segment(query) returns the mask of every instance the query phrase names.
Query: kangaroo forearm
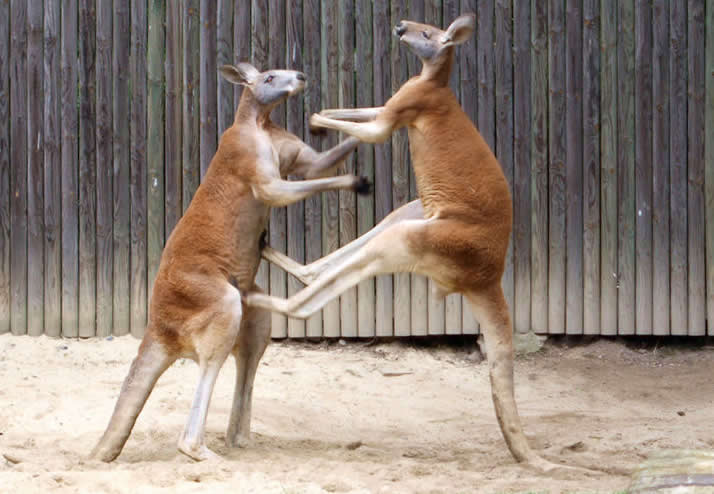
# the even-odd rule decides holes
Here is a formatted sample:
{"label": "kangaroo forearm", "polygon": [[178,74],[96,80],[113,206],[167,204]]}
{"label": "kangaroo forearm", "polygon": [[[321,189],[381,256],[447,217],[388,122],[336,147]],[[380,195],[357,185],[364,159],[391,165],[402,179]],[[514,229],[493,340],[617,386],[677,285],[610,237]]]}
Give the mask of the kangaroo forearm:
{"label": "kangaroo forearm", "polygon": [[306,178],[322,175],[332,168],[336,166],[341,162],[357,147],[360,142],[356,137],[349,137],[332,148],[319,154],[317,159],[306,168]]}

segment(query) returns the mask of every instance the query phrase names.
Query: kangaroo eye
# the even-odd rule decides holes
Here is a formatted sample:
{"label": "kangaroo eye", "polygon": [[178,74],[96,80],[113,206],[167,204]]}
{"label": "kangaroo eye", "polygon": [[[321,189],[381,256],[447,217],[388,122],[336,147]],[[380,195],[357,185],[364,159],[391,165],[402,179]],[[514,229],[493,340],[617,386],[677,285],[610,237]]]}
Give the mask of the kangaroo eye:
{"label": "kangaroo eye", "polygon": [[273,75],[270,75],[266,77],[265,82],[266,83],[271,83],[273,81],[274,77]]}
{"label": "kangaroo eye", "polygon": [[426,39],[430,39],[430,34],[426,31],[422,31],[422,36]]}

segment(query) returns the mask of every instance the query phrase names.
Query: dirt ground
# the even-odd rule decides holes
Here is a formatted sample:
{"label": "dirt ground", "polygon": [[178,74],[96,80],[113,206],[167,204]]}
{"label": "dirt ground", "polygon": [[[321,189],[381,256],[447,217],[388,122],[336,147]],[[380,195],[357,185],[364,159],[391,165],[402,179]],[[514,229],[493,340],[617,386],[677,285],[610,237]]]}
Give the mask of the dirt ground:
{"label": "dirt ground", "polygon": [[252,445],[245,449],[228,450],[223,443],[232,396],[234,366],[231,360],[223,369],[213,396],[207,427],[207,444],[224,459],[198,464],[177,452],[175,443],[186,419],[197,378],[197,367],[192,361],[179,361],[162,376],[119,459],[109,465],[85,459],[109,420],[121,384],[139,342],[131,337],[84,341],[0,336],[0,493],[303,493],[623,492],[630,480],[625,474],[654,451],[671,448],[713,449],[714,441],[714,347],[630,345],[603,339],[589,343],[549,343],[539,353],[518,357],[516,367],[516,393],[525,430],[533,447],[552,461],[599,468],[609,473],[544,476],[513,463],[498,429],[491,402],[487,368],[474,346],[417,345],[413,343],[347,344],[276,343],[270,346],[259,368],[254,396]]}

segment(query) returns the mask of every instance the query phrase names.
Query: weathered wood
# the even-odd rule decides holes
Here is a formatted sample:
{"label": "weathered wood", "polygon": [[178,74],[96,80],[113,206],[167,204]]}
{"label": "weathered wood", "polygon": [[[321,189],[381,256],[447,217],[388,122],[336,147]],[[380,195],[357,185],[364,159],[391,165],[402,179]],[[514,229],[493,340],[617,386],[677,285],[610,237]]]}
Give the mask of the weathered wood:
{"label": "weathered wood", "polygon": [[[338,93],[338,107],[343,108],[350,108],[355,107],[354,63],[355,57],[354,0],[339,0],[338,5],[339,26],[338,45],[339,56],[338,61],[339,65],[338,78],[339,82]],[[355,239],[357,235],[356,214],[356,198],[353,191],[339,191],[339,245],[343,246]],[[357,300],[357,291],[355,287],[344,292],[340,297],[340,311],[341,337],[356,337],[358,333]],[[339,173],[354,174],[356,169],[356,162],[354,153],[345,159]],[[360,70],[366,69],[362,66]]]}
{"label": "weathered wood", "polygon": [[78,133],[77,88],[78,81],[77,44],[78,11],[76,0],[70,0],[62,4],[61,13],[60,70],[61,84],[61,175],[61,334],[65,337],[78,337],[79,303],[79,228],[78,205],[79,201],[78,152]]}
{"label": "weathered wood", "polygon": [[687,335],[688,319],[687,217],[687,40],[686,2],[670,2],[670,52],[669,65],[670,83],[669,90],[670,112],[669,152],[670,180],[670,293],[671,335]]}
{"label": "weathered wood", "polygon": [[199,14],[200,0],[187,0],[183,3],[182,26],[183,90],[182,100],[183,108],[182,143],[183,147],[182,158],[182,208],[185,212],[200,182],[200,96],[199,92],[200,80],[200,56],[197,49],[200,44],[200,19]]}
{"label": "weathered wood", "polygon": [[705,7],[706,15],[706,31],[707,31],[705,52],[706,62],[705,73],[706,77],[705,88],[705,105],[706,109],[705,116],[705,202],[706,240],[707,278],[706,289],[708,329],[706,333],[710,336],[714,334],[714,260],[714,221],[714,1],[708,0]]}
{"label": "weathered wood", "polygon": [[653,239],[652,244],[653,266],[653,334],[660,335],[669,334],[670,328],[670,267],[669,230],[670,226],[669,203],[669,43],[668,1],[654,0],[652,7],[653,35],[652,84],[653,100],[652,151],[653,184],[652,201]]}
{"label": "weathered wood", "polygon": [[566,149],[565,173],[566,179],[566,234],[565,329],[567,334],[581,334],[583,329],[583,153],[583,93],[582,4],[581,0],[566,0],[566,46],[565,77],[566,95],[565,99],[566,109],[565,127]]}
{"label": "weathered wood", "polygon": [[[359,65],[355,73],[355,107],[374,107],[373,95],[374,91],[373,78],[373,31],[372,0],[355,0],[355,25],[356,59]],[[374,337],[376,332],[375,327],[375,279],[368,279],[358,285],[357,293],[358,337]],[[375,199],[374,194],[362,196],[357,196],[356,208],[357,222],[357,235],[360,236],[367,232],[374,226],[375,212]],[[358,175],[366,176],[373,183],[375,178],[374,163],[375,146],[367,144],[363,144],[358,148],[356,158]]]}
{"label": "weathered wood", "polygon": [[61,17],[60,4],[51,2],[44,8],[44,127],[43,131],[44,203],[44,309],[45,313],[43,332],[49,336],[59,336],[61,332],[61,286],[62,282],[61,265],[62,214],[61,179],[62,167],[61,144],[61,119],[60,50]]}
{"label": "weathered wood", "polygon": [[[422,320],[412,321],[414,306],[410,275],[403,273],[393,275],[394,305],[394,336],[403,336],[426,333],[426,298],[425,287],[421,303],[424,308],[419,315],[424,315]],[[406,130],[403,129],[394,133],[391,138],[391,158],[392,167],[391,184],[392,208],[396,209],[409,201],[409,177],[408,144]],[[390,35],[390,54],[391,90],[386,99],[377,104],[382,104],[390,98],[408,78],[408,60],[402,55],[406,50],[400,50],[399,42]],[[393,1],[390,7],[390,26],[394,26],[400,21],[408,17],[405,6]],[[410,17],[414,18],[410,11]]]}
{"label": "weathered wood", "polygon": [[164,226],[165,230],[165,237],[167,240],[183,212],[182,193],[183,154],[183,80],[182,15],[183,11],[179,2],[167,2],[166,7],[166,21],[165,82],[166,91],[165,98],[165,176]]}
{"label": "weathered wood", "polygon": [[618,120],[617,125],[618,175],[618,334],[634,334],[635,328],[635,195],[634,104],[634,63],[634,0],[619,1],[618,10],[618,68],[617,73],[618,83]]}
{"label": "weathered wood", "polygon": [[[338,27],[341,23],[338,14],[338,3],[331,0],[323,0],[321,7],[322,47],[321,58],[322,90],[321,108],[335,108],[339,106],[338,53]],[[339,194],[335,191],[323,193],[322,212],[322,256],[326,255],[338,248],[339,244]],[[340,299],[335,299],[326,305],[323,310],[323,336],[340,336]],[[336,145],[338,141],[338,135],[334,132],[328,132],[327,137],[322,140],[329,147]]]}
{"label": "weathered wood", "polygon": [[706,272],[704,230],[705,221],[704,208],[704,154],[705,98],[704,48],[705,38],[704,0],[689,0],[688,5],[688,92],[688,162],[687,166],[688,178],[687,200],[688,204],[688,245],[689,292],[688,336],[698,336],[706,334],[705,276]]}
{"label": "weathered wood", "polygon": [[113,165],[112,98],[112,18],[113,8],[110,2],[97,3],[96,40],[96,158],[96,227],[97,277],[96,286],[97,336],[104,337],[112,332],[113,243],[112,228],[113,197],[112,178]]}
{"label": "weathered wood", "polygon": [[200,24],[199,35],[199,93],[200,131],[199,135],[200,175],[202,179],[215,153],[217,146],[217,68],[216,62],[217,52],[216,26],[217,18],[217,7],[216,0],[200,0],[200,9],[199,20]]}
{"label": "weathered wood", "polygon": [[531,13],[529,5],[514,9],[514,48],[513,63],[518,69],[514,70],[513,91],[513,121],[514,125],[513,176],[514,219],[513,232],[513,256],[514,296],[513,300],[514,326],[518,332],[527,332],[531,330],[530,314],[531,308],[531,272],[530,268],[531,250],[531,149],[531,84],[530,21]]}
{"label": "weathered wood", "polygon": [[[303,15],[303,70],[306,74],[309,84],[304,96],[304,120],[303,125],[305,141],[313,147],[319,149],[321,138],[309,132],[308,120],[311,114],[321,109],[322,80],[321,75],[321,31],[320,27],[321,11],[320,0],[305,0],[303,7],[303,12],[308,15]],[[305,262],[312,262],[322,257],[322,195],[315,195],[305,200]],[[312,338],[322,337],[322,310],[306,320],[306,336]]]}
{"label": "weathered wood", "polygon": [[28,147],[27,162],[27,210],[28,226],[27,249],[28,272],[27,279],[27,305],[28,317],[27,330],[29,335],[41,335],[44,331],[44,241],[45,237],[44,218],[44,185],[43,95],[43,0],[32,0],[28,2],[27,19],[28,26],[27,39],[27,142]]}
{"label": "weathered wood", "polygon": [[[265,69],[284,68],[286,57],[285,49],[286,39],[286,23],[285,2],[278,0],[270,0],[269,7],[269,44],[268,65]],[[270,245],[284,253],[287,253],[287,223],[286,208],[271,208],[269,228],[269,239]],[[285,298],[287,294],[287,280],[286,273],[277,266],[271,265],[269,269],[270,275],[270,294],[277,297]],[[283,338],[287,336],[287,318],[281,314],[271,313],[273,337]],[[271,117],[278,125],[284,126],[286,122],[286,104],[281,104],[272,112]]]}
{"label": "weathered wood", "polygon": [[147,3],[143,0],[132,0],[131,11],[131,50],[130,55],[131,93],[130,136],[131,140],[130,171],[130,196],[131,200],[130,217],[130,278],[129,282],[130,316],[130,332],[135,337],[143,336],[147,318],[147,220],[148,216],[147,179],[147,16]]}
{"label": "weathered wood", "polygon": [[[268,47],[267,38],[264,33],[268,33],[268,0],[252,0],[250,12],[251,12],[251,24],[250,28],[251,36],[251,63],[259,70],[268,70]],[[267,261],[261,261],[255,280],[257,285],[266,292],[270,292],[269,267]]]}
{"label": "weathered wood", "polygon": [[652,207],[652,25],[650,0],[637,0],[635,6],[635,206],[636,210],[635,235],[636,298],[635,304],[636,334],[652,334],[652,216],[653,212]]}
{"label": "weathered wood", "polygon": [[2,1],[0,5],[0,271],[1,275],[0,280],[0,335],[10,331],[10,293],[11,289],[10,278],[10,141],[10,110],[9,106],[10,98],[10,13],[10,1]]}
{"label": "weathered wood", "polygon": [[146,213],[147,243],[147,290],[149,299],[158,268],[166,236],[165,229],[165,167],[173,167],[174,163],[165,163],[164,141],[165,95],[164,55],[166,51],[165,20],[165,3],[160,0],[151,0],[148,6],[147,75],[147,138],[146,147],[147,185],[147,209]]}
{"label": "weathered wood", "polygon": [[[478,47],[478,38],[475,34],[468,42],[460,47],[459,57],[460,73],[460,99],[462,108],[476,126],[478,119],[478,74],[477,69]],[[462,310],[461,314],[462,318],[459,331],[464,334],[473,334],[478,332],[478,325],[472,313],[469,305],[463,296],[459,296]],[[461,13],[477,13],[476,0],[461,0]],[[447,315],[447,333],[451,326]]]}
{"label": "weathered wood", "polygon": [[[234,25],[234,0],[218,0],[217,5],[216,38],[216,68],[226,64],[234,64],[234,59],[238,54],[233,51]],[[218,141],[226,129],[232,125],[237,106],[234,102],[234,84],[217,75],[217,107],[216,116]]]}
{"label": "weathered wood", "polygon": [[[549,238],[548,309],[548,325],[549,333],[565,333],[566,269],[566,175],[565,171],[566,149],[566,139],[565,118],[549,118]],[[565,18],[562,1],[550,0],[548,12],[549,22],[549,116],[558,115],[562,116],[566,114],[566,91],[565,70],[566,41],[564,32]]]}
{"label": "weathered wood", "polygon": [[588,334],[596,334],[600,332],[600,111],[600,45],[599,41],[600,21],[599,0],[585,0],[583,4],[583,152],[583,251],[583,333]]}
{"label": "weathered wood", "polygon": [[97,85],[95,68],[97,52],[96,47],[96,19],[95,2],[91,0],[79,0],[79,92],[79,208],[79,298],[78,335],[83,338],[96,335],[96,281],[97,229],[96,214],[97,210],[96,193],[97,182],[96,153],[96,127],[97,119],[96,108]]}
{"label": "weathered wood", "polygon": [[531,89],[531,180],[530,188],[531,202],[531,311],[530,318],[532,330],[538,333],[548,333],[548,327],[548,211],[549,207],[548,186],[549,182],[548,169],[548,46],[548,4],[538,0],[531,0],[531,69],[530,73]]}
{"label": "weathered wood", "polygon": [[[435,335],[445,334],[445,299],[437,296],[435,283],[430,279],[428,279],[427,286],[427,324],[428,334]],[[442,16],[441,1],[437,0],[425,0],[424,6],[425,10],[425,14],[424,19],[426,23],[441,27],[442,23]],[[458,79],[458,64],[455,63],[452,72],[450,82],[452,91],[454,90],[453,85]],[[414,197],[416,197],[416,182],[412,169],[410,175],[410,186],[414,191]],[[458,89],[454,93],[458,95]]]}
{"label": "weathered wood", "polygon": [[[373,14],[373,38],[374,106],[383,105],[391,95],[391,22],[389,2],[385,0],[375,0],[372,4]],[[374,146],[375,223],[379,221],[392,211],[392,167],[391,154],[392,146],[391,141]],[[381,336],[390,336],[394,334],[394,277],[390,275],[383,275],[376,278],[376,335]]]}
{"label": "weathered wood", "polygon": [[[495,151],[510,187],[510,191],[514,191],[514,137],[513,94],[514,90],[513,75],[513,27],[512,22],[513,18],[510,0],[496,0],[495,10],[495,82],[496,140]],[[509,243],[505,261],[505,269],[502,279],[502,285],[512,321],[514,321],[514,230]]]}
{"label": "weathered wood", "polygon": [[113,11],[113,74],[112,78],[113,84],[112,100],[113,108],[113,173],[112,177],[113,201],[113,335],[124,335],[130,331],[130,268],[131,222],[130,214],[131,208],[130,186],[131,159],[129,71],[124,69],[130,66],[131,20],[129,6],[125,0],[116,0]]}
{"label": "weathered wood", "polygon": [[23,0],[12,0],[10,10],[12,30],[10,44],[10,162],[16,166],[10,166],[10,298],[10,316],[11,330],[13,334],[27,334],[27,171],[27,88],[26,84],[27,64],[27,3]]}
{"label": "weathered wood", "polygon": [[[286,21],[287,35],[286,39],[287,67],[294,70],[304,70],[302,50],[303,46],[303,2],[299,0],[289,0],[286,9]],[[287,207],[287,255],[299,263],[305,263],[305,203],[301,201]],[[288,99],[287,104],[287,129],[302,139],[304,138],[304,93]],[[287,335],[292,338],[304,338],[306,334],[306,328],[305,321],[289,317],[287,321]],[[287,276],[287,295],[291,296],[301,290],[304,286],[295,277]],[[314,80],[307,74],[309,88]]]}
{"label": "weathered wood", "polygon": [[618,83],[617,66],[617,0],[601,0],[601,74],[600,112],[601,131],[600,178],[601,212],[600,224],[601,236],[601,251],[600,286],[601,290],[600,329],[601,334],[617,334],[618,320],[617,302],[618,298],[617,211],[618,204],[617,189],[617,137],[618,133],[617,106]]}

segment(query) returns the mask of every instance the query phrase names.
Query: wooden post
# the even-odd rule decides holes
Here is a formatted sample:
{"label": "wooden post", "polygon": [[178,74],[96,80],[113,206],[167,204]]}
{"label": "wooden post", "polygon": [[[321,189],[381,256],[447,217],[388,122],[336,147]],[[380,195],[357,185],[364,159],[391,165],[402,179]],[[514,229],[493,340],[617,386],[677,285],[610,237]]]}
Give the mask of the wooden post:
{"label": "wooden post", "polygon": [[714,335],[714,1],[707,0],[706,7],[706,45],[705,50],[706,64],[705,73],[706,77],[705,88],[705,104],[706,108],[705,119],[706,132],[705,137],[705,199],[706,233],[707,285],[706,283],[707,305],[708,335]]}
{"label": "wooden post", "polygon": [[166,45],[165,78],[166,82],[165,107],[165,179],[165,236],[167,240],[183,212],[182,187],[183,161],[183,75],[182,8],[178,2],[167,2],[166,7]]}
{"label": "wooden post", "polygon": [[[216,28],[216,68],[226,64],[235,65],[235,57],[240,54],[234,52],[234,0],[218,0]],[[237,102],[234,103],[234,85],[220,76],[217,76],[217,136],[219,141],[224,131],[233,124]]]}
{"label": "wooden post", "polygon": [[45,7],[44,24],[44,144],[43,148],[44,176],[44,222],[45,226],[44,245],[44,307],[45,315],[43,333],[55,337],[61,334],[61,288],[62,279],[61,268],[62,212],[61,179],[62,167],[61,144],[61,122],[60,49],[60,21],[61,13],[59,3],[51,3]]}
{"label": "wooden post", "polygon": [[[142,0],[132,0],[131,15],[131,40],[130,67],[132,92],[131,96],[130,135],[131,141],[130,172],[130,192],[131,204],[130,209],[131,227],[129,296],[130,304],[130,332],[135,337],[143,336],[147,318],[147,205],[147,85],[147,2]],[[158,148],[162,142],[152,144]]]}
{"label": "wooden post", "polygon": [[0,335],[10,331],[11,286],[10,281],[10,171],[10,110],[9,106],[10,78],[10,35],[11,31],[10,22],[10,2],[0,2],[0,271],[3,275],[0,279]]}
{"label": "wooden post", "polygon": [[200,33],[199,0],[186,0],[183,5],[182,19],[183,27],[182,37],[183,77],[183,122],[182,145],[183,149],[182,160],[182,210],[185,212],[200,182],[200,111],[199,107],[200,63]]}
{"label": "wooden post", "polygon": [[200,24],[199,47],[199,82],[200,86],[199,93],[200,100],[199,104],[200,120],[199,142],[200,150],[200,175],[202,180],[216,151],[217,145],[217,67],[216,63],[217,51],[217,38],[216,34],[217,12],[216,0],[201,0],[199,20]]}

